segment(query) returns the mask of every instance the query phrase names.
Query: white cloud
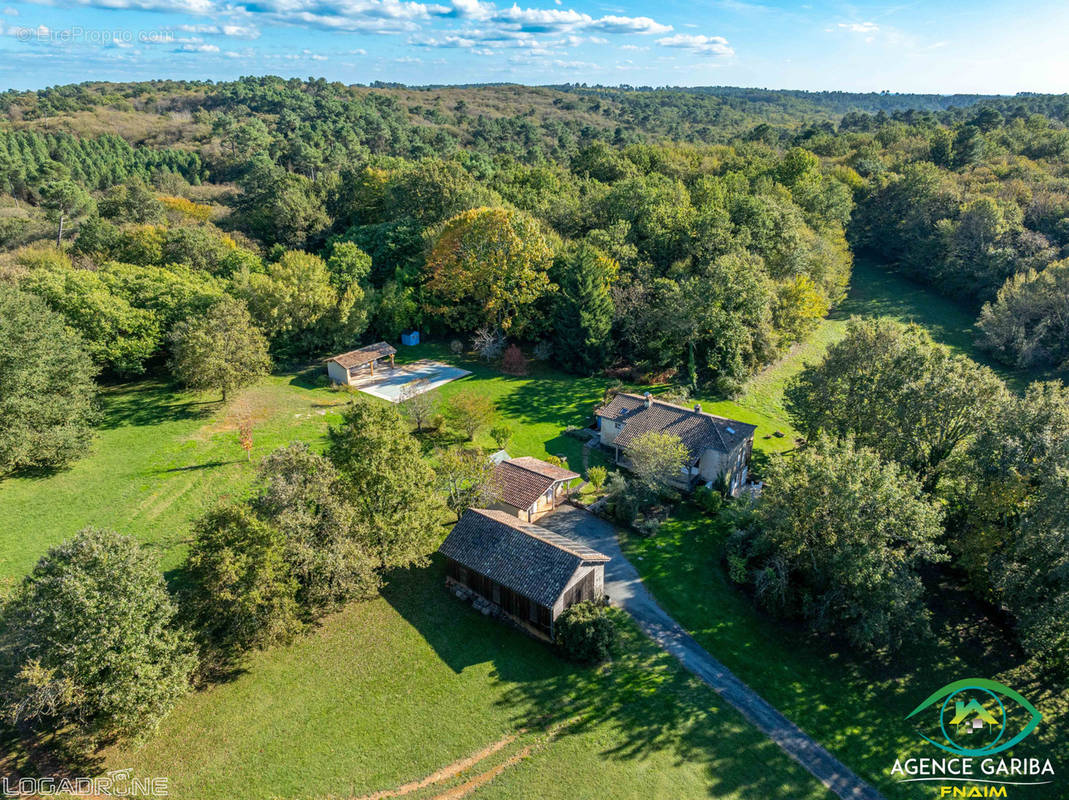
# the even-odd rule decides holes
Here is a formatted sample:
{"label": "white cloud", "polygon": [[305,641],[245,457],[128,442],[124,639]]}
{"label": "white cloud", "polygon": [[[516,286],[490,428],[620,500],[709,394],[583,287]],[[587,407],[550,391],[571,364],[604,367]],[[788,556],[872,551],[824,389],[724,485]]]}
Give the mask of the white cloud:
{"label": "white cloud", "polygon": [[19,12],[17,8],[11,7],[4,7],[2,14],[9,16],[18,16]]}
{"label": "white cloud", "polygon": [[483,22],[495,22],[512,29],[530,33],[569,33],[586,31],[613,34],[663,34],[672,30],[671,25],[663,25],[648,17],[630,17],[609,15],[598,18],[572,9],[555,8],[551,9],[533,8],[523,8],[515,3],[510,7],[501,9],[492,2],[481,0],[453,0],[453,8],[446,16]]}
{"label": "white cloud", "polygon": [[174,52],[204,53],[216,53],[220,52],[220,48],[217,45],[200,43],[202,44],[187,43],[180,45]]}
{"label": "white cloud", "polygon": [[838,27],[854,33],[865,34],[872,34],[879,31],[879,26],[872,22],[853,22],[851,23],[839,23]]}
{"label": "white cloud", "polygon": [[238,38],[255,39],[260,37],[260,31],[252,26],[248,26],[228,24],[221,25],[207,24],[180,24],[173,29],[187,33],[207,35],[220,35]]}
{"label": "white cloud", "polygon": [[[565,49],[608,44],[612,36],[650,35],[667,36],[674,28],[647,16],[626,16],[616,8],[599,17],[574,8],[562,0],[549,7],[529,7],[510,0],[344,0],[26,0],[41,5],[63,4],[112,10],[139,10],[197,15],[204,22],[183,24],[161,29],[206,37],[224,37],[253,40],[260,37],[262,25],[281,25],[351,33],[409,35],[409,44],[424,47],[460,48],[473,52],[488,52],[505,48],[523,49],[538,54],[562,55]],[[692,37],[688,44],[669,44],[702,52],[721,53],[727,42],[718,45],[714,37]],[[179,43],[197,46],[196,52],[220,52],[215,45],[178,39]],[[239,58],[244,51],[228,49],[226,54],[237,53]],[[193,53],[193,46],[181,49]]]}
{"label": "white cloud", "polygon": [[687,49],[697,53],[719,56],[734,56],[734,50],[724,37],[714,36],[683,34],[676,34],[669,37],[665,37],[657,40],[658,44],[667,47]]}

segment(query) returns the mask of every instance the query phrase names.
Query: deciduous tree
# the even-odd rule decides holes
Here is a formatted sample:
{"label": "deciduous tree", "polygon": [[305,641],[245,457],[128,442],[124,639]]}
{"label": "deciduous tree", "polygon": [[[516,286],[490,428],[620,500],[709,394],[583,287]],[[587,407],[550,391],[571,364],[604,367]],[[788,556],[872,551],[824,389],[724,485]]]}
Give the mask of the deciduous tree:
{"label": "deciduous tree", "polygon": [[494,498],[494,489],[492,485],[493,464],[480,449],[455,447],[438,451],[436,469],[440,485],[446,498],[446,504],[457,516],[458,521],[464,511],[473,507],[482,507],[492,502]]}
{"label": "deciduous tree", "polygon": [[177,379],[189,388],[198,391],[219,391],[225,401],[229,393],[252,384],[268,372],[271,366],[266,340],[253,323],[248,311],[242,302],[229,298],[214,304],[204,315],[177,324],[172,334],[173,353],[171,365]]}
{"label": "deciduous tree", "polygon": [[460,213],[444,224],[428,254],[426,267],[428,278],[426,285],[429,301],[428,309],[456,331],[472,331],[484,324],[514,335],[522,335],[540,326],[534,304],[555,288],[547,275],[553,253],[536,220],[523,213],[503,208],[479,208]]}
{"label": "deciduous tree", "polygon": [[356,509],[355,524],[362,540],[381,568],[405,566],[423,562],[439,543],[442,502],[434,489],[434,473],[422,456],[418,443],[409,432],[408,425],[396,407],[358,401],[345,412],[342,424],[329,430],[329,456],[341,473],[351,501]]}
{"label": "deciduous tree", "polygon": [[851,319],[844,339],[830,346],[822,363],[808,366],[790,382],[785,393],[787,409],[798,428],[810,438],[823,432],[834,437],[854,436],[858,443],[873,448],[885,458],[899,462],[919,476],[928,490],[935,489],[947,458],[981,429],[986,418],[1002,405],[1007,390],[1002,382],[991,370],[936,343],[917,325],[906,326],[886,318],[865,320]]}
{"label": "deciduous tree", "polygon": [[212,510],[197,522],[186,568],[189,585],[184,604],[207,658],[222,667],[244,651],[287,641],[299,630],[296,581],[285,558],[285,541],[280,531],[258,518],[245,505],[229,504]]}
{"label": "deciduous tree", "polygon": [[70,724],[82,743],[90,746],[110,738],[131,738],[149,733],[187,691],[195,660],[188,636],[175,625],[176,611],[155,558],[132,538],[109,531],[86,529],[71,539],[50,549],[22,582],[5,609],[0,632],[5,659],[3,687],[8,720],[19,723],[38,723],[55,732]]}
{"label": "deciduous tree", "polygon": [[252,505],[258,515],[280,531],[284,537],[285,557],[298,584],[297,599],[303,616],[314,618],[337,608],[345,602],[370,596],[379,586],[376,556],[369,548],[362,529],[357,523],[357,510],[347,486],[329,459],[310,450],[307,444],[298,442],[276,450],[262,461],[258,474],[258,487]]}
{"label": "deciduous tree", "polygon": [[448,423],[455,429],[463,432],[468,440],[472,440],[479,431],[491,423],[496,411],[492,400],[484,394],[472,389],[463,389],[449,397],[443,409],[443,413]]}
{"label": "deciduous tree", "polygon": [[96,372],[79,336],[68,329],[62,316],[54,312],[38,297],[22,292],[7,284],[0,283],[0,440],[0,474],[19,468],[64,466],[86,454],[92,440],[92,425],[95,419],[93,404],[96,388],[93,378]]}
{"label": "deciduous tree", "polygon": [[632,439],[627,448],[627,456],[631,462],[631,468],[636,481],[652,493],[659,493],[669,490],[673,481],[679,479],[682,468],[687,465],[689,455],[687,449],[678,436],[651,430]]}
{"label": "deciduous tree", "polygon": [[853,441],[819,437],[798,453],[773,459],[769,467],[767,483],[758,506],[756,529],[737,537],[733,544],[734,573],[754,582],[760,602],[775,613],[803,616],[817,631],[843,633],[855,646],[868,650],[894,649],[907,639],[925,633],[929,618],[917,569],[924,563],[945,560],[938,538],[941,534],[941,511],[923,492],[918,481],[871,450],[856,446]]}

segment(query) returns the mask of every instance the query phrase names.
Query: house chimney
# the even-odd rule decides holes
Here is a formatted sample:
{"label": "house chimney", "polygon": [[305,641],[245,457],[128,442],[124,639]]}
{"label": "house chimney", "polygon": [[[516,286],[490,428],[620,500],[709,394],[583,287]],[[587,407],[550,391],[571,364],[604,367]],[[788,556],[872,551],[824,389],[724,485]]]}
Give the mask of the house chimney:
{"label": "house chimney", "polygon": [[694,406],[694,411],[697,413],[701,413],[702,409],[701,404],[697,402]]}
{"label": "house chimney", "polygon": [[648,391],[644,393],[644,398],[645,408],[650,408],[652,404],[652,394]]}

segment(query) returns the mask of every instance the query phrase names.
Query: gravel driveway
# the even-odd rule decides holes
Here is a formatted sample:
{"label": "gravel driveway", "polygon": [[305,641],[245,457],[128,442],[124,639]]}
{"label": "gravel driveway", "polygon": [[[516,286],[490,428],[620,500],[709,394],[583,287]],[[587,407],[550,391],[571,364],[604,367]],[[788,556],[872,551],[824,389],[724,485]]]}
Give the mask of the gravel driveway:
{"label": "gravel driveway", "polygon": [[657,604],[620,548],[614,527],[592,513],[564,504],[555,512],[539,520],[539,525],[588,545],[610,557],[605,572],[605,590],[613,605],[620,606],[630,613],[642,630],[705,682],[753,724],[839,797],[852,800],[883,800],[882,796],[847,767],[764,700],[705,650]]}

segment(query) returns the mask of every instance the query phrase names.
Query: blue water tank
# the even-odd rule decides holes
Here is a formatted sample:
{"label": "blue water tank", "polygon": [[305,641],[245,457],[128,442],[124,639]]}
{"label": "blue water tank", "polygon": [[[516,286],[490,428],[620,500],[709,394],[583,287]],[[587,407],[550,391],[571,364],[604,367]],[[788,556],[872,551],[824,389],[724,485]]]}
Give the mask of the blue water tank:
{"label": "blue water tank", "polygon": [[402,345],[411,346],[418,345],[420,342],[420,336],[419,332],[414,330],[409,332],[402,333],[401,338]]}

